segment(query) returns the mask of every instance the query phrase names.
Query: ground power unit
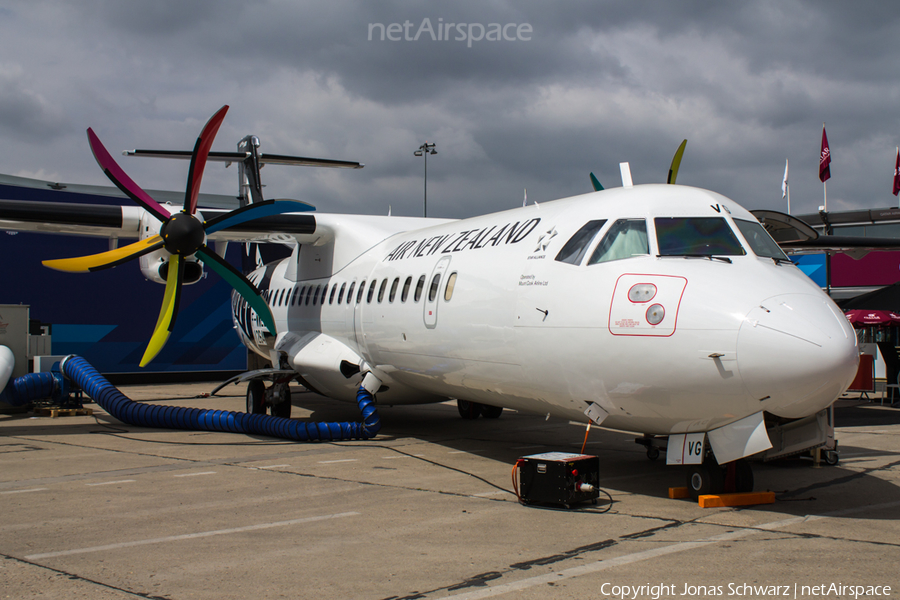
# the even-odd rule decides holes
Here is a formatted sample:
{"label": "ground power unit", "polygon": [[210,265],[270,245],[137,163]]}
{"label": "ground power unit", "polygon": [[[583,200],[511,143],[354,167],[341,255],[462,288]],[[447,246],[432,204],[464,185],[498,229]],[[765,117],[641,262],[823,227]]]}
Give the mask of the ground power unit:
{"label": "ground power unit", "polygon": [[596,504],[599,496],[599,458],[595,456],[558,452],[549,452],[519,458],[514,469],[514,481],[518,473],[517,495],[523,504],[545,504],[556,505],[568,508],[575,504],[589,501]]}

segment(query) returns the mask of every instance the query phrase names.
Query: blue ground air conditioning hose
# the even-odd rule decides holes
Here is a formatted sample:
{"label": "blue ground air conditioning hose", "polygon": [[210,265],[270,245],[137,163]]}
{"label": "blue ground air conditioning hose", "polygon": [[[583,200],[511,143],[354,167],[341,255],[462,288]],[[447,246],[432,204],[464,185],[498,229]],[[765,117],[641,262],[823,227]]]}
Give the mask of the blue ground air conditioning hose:
{"label": "blue ground air conditioning hose", "polygon": [[53,375],[49,371],[29,374],[10,380],[0,394],[0,400],[14,406],[22,406],[32,401],[51,398],[58,389],[59,385]]}
{"label": "blue ground air conditioning hose", "polygon": [[360,386],[356,400],[364,419],[360,422],[305,422],[260,414],[251,414],[242,412],[153,405],[134,402],[106,380],[83,357],[69,356],[63,360],[60,367],[64,375],[78,384],[97,404],[111,415],[126,424],[149,427],[205,431],[219,431],[268,436],[297,441],[334,441],[356,439],[368,439],[375,436],[380,428],[380,421],[375,406],[375,400],[372,394]]}

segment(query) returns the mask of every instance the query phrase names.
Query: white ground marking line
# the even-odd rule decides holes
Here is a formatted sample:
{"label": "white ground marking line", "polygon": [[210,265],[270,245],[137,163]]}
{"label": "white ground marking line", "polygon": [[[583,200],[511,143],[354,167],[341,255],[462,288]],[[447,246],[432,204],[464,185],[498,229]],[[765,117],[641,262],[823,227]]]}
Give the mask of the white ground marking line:
{"label": "white ground marking line", "polygon": [[111,550],[183,540],[260,530],[278,527],[322,521],[339,518],[359,515],[359,512],[347,512],[321,516],[311,517],[241,527],[148,539],[83,548],[29,555],[24,558],[28,560],[37,560],[46,558]]}
{"label": "white ground marking line", "polygon": [[0,495],[27,493],[43,491],[50,489],[48,488],[33,488],[31,489],[26,489],[6,491],[0,492]]}
{"label": "white ground marking line", "polygon": [[505,491],[501,490],[497,490],[497,491],[488,492],[476,494],[473,494],[474,497],[487,497],[505,494],[509,494],[510,492]]}
{"label": "white ground marking line", "polygon": [[391,460],[407,458],[411,458],[424,457],[424,454],[415,454],[411,455],[400,455],[384,456],[380,458],[383,460]]}
{"label": "white ground marking line", "polygon": [[285,464],[279,464],[277,465],[273,465],[254,467],[253,468],[261,470],[269,469],[282,468],[287,468],[291,467],[291,465]]}
{"label": "white ground marking line", "polygon": [[472,450],[465,450],[453,451],[447,453],[449,454],[473,454],[485,451],[482,449],[476,449]]}
{"label": "white ground marking line", "polygon": [[339,460],[318,461],[318,464],[330,464],[339,463],[352,462],[356,462],[359,460],[357,459],[337,459]]}
{"label": "white ground marking line", "polygon": [[189,477],[200,476],[215,474],[215,471],[209,471],[205,472],[200,472],[181,474],[177,474],[173,476],[179,478],[185,477]]}
{"label": "white ground marking line", "polygon": [[95,483],[89,483],[84,485],[91,487],[98,486],[111,485],[125,483],[135,482],[137,480],[129,479],[124,480],[120,480]]}
{"label": "white ground marking line", "polygon": [[547,574],[532,577],[475,591],[442,597],[442,599],[473,600],[501,595],[533,587],[602,571],[616,567],[702,547],[720,542],[738,539],[749,536],[762,530],[774,530],[805,522],[810,522],[833,517],[900,506],[900,501],[858,507],[829,512],[821,515],[810,515],[786,519],[755,526],[748,529],[740,529],[694,541],[682,542],[600,561]]}
{"label": "white ground marking line", "polygon": [[523,446],[513,447],[510,449],[516,450],[520,450],[531,449],[547,447],[544,445],[529,445],[527,446]]}

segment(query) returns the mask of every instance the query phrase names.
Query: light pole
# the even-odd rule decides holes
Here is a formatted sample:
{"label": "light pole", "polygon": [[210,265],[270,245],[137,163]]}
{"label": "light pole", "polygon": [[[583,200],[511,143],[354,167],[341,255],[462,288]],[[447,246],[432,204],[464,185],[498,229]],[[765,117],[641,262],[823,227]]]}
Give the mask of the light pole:
{"label": "light pole", "polygon": [[419,149],[414,152],[414,156],[425,156],[424,167],[424,217],[427,217],[427,158],[428,154],[436,155],[437,153],[435,149],[436,144],[430,143],[427,141],[419,147]]}

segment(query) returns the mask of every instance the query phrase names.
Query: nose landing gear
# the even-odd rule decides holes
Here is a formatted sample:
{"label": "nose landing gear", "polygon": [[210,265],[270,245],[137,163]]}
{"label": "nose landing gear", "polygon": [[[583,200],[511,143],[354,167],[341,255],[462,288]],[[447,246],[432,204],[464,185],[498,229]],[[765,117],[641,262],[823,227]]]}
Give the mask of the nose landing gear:
{"label": "nose landing gear", "polygon": [[752,470],[749,462],[745,459],[730,462],[725,465],[719,465],[713,456],[709,455],[701,465],[690,465],[687,474],[687,485],[690,496],[695,500],[701,495],[728,493],[744,493],[753,491],[754,482]]}

